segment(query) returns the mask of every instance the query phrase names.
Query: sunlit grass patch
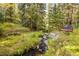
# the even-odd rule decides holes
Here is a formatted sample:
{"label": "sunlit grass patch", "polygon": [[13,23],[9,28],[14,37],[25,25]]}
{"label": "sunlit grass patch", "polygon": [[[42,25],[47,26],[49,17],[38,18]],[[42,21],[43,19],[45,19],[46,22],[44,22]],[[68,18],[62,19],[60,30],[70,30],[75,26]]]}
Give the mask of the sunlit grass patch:
{"label": "sunlit grass patch", "polygon": [[[79,34],[78,29],[74,29],[74,31],[72,32],[69,35],[67,35],[65,33],[61,32],[60,36],[59,36],[59,39],[56,40],[50,39],[48,40],[48,50],[45,52],[45,54],[43,54],[44,56],[56,56],[57,54],[56,53],[58,53],[58,55],[61,55],[61,56],[64,55],[64,56],[67,56],[68,55],[68,56],[71,56],[72,55],[74,56],[75,55],[75,56],[78,55],[79,56],[79,46],[78,45],[79,45],[79,35],[78,35]],[[57,51],[54,50],[57,49]],[[58,47],[60,47],[58,48]],[[54,46],[55,46],[55,47]],[[57,52],[58,51],[58,52]]]}
{"label": "sunlit grass patch", "polygon": [[41,35],[42,32],[31,32],[29,33],[24,33],[18,36],[10,36],[3,38],[5,40],[1,40],[0,43],[0,55],[21,55],[24,51],[26,48],[26,52],[30,47],[37,45],[38,41],[38,36]]}

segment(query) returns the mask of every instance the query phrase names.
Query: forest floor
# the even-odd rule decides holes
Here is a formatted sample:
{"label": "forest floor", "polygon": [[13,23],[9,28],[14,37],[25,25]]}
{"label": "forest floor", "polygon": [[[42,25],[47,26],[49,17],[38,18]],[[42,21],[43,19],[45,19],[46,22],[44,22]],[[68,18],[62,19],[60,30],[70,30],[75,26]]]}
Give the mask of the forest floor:
{"label": "forest floor", "polygon": [[[37,45],[39,42],[38,38],[40,38],[38,37],[44,33],[40,31],[35,31],[37,32],[22,32],[21,34],[17,35],[11,35],[3,37],[0,37],[0,55],[6,56],[9,55],[9,56],[12,55],[22,55],[26,50],[26,53],[29,49],[29,48],[37,46]],[[40,55],[45,56],[71,56],[69,55],[75,56],[79,56],[79,29],[74,29],[73,32],[71,32],[68,36],[67,34],[63,32],[59,32],[60,34],[59,38],[56,40],[49,38],[48,41],[48,50],[43,54],[36,54],[36,56],[42,56]],[[27,29],[20,26],[17,26],[13,24],[10,24],[9,22],[9,26],[7,22],[7,25],[3,24],[2,27],[3,28],[5,28],[5,32],[6,31],[11,29],[12,31],[12,28],[16,29],[20,28],[18,29],[23,28],[20,30],[25,29]],[[0,26],[1,28],[1,24]]]}
{"label": "forest floor", "polygon": [[40,31],[36,32],[32,32],[28,31],[28,29],[23,27],[20,25],[12,23],[6,23],[8,22],[1,24],[0,25],[0,30],[1,32],[0,33],[2,33],[2,36],[0,36],[0,55],[4,56],[11,55],[21,55],[26,51],[24,50],[28,51],[28,49],[32,47],[37,45],[38,41],[39,34],[40,35],[43,33]]}
{"label": "forest floor", "polygon": [[78,37],[79,33],[79,29],[74,29],[73,32],[72,32],[69,34],[63,32],[59,32],[59,38],[57,39],[53,39],[49,38],[48,41],[48,49],[44,54],[40,54],[38,53],[34,55],[36,56],[79,56],[79,48],[78,43],[79,45],[78,39],[79,41],[79,35]]}
{"label": "forest floor", "polygon": [[0,55],[19,55],[23,54],[25,49],[26,49],[26,51],[33,46],[37,45],[38,41],[37,38],[38,40],[38,36],[42,33],[40,32],[32,32],[30,33],[26,32],[28,33],[23,33],[20,35],[13,36],[15,35],[13,35],[3,38],[0,39]]}
{"label": "forest floor", "polygon": [[[43,54],[41,54],[43,56],[79,56],[79,29],[74,29],[73,32],[72,31],[69,35],[65,33],[61,32],[60,31],[60,35],[58,39],[57,40],[49,39],[48,42],[48,50]],[[40,54],[37,54],[38,55],[40,56]]]}

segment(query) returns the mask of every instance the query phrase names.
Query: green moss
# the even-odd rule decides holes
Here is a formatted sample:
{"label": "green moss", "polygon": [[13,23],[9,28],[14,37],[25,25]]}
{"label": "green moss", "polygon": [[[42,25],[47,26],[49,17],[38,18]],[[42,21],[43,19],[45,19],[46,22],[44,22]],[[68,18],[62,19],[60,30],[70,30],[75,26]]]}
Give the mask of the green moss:
{"label": "green moss", "polygon": [[[19,36],[9,36],[1,39],[0,42],[0,55],[20,55],[24,52],[25,48],[27,50],[31,47],[37,44],[38,42],[38,37],[41,33],[42,35],[42,32],[32,32],[28,33],[24,33]],[[3,41],[3,39],[4,39],[4,40]]]}

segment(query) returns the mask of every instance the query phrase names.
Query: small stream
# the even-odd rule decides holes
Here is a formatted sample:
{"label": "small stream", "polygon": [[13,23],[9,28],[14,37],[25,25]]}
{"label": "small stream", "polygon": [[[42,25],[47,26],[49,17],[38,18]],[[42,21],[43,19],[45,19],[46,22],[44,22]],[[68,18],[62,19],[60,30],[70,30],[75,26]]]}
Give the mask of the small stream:
{"label": "small stream", "polygon": [[[37,47],[31,47],[27,52],[26,49],[22,55],[23,56],[37,56],[39,53],[39,55],[44,53],[41,53]],[[39,36],[39,40],[43,40],[45,43],[46,44],[48,43],[45,41],[48,41],[47,35],[48,36],[53,39],[53,38],[56,39],[60,36],[57,36],[60,34],[56,32],[57,33],[50,33],[49,35],[45,34],[40,38]],[[40,44],[40,41],[39,42]]]}
{"label": "small stream", "polygon": [[[22,55],[23,56],[36,56],[38,54],[42,54],[46,51],[42,52],[41,51],[40,53],[39,48],[35,47],[31,47],[27,52],[26,49]],[[40,42],[44,42],[43,43],[47,44],[46,41],[48,40],[47,35],[47,34],[42,35],[44,36],[39,37],[39,41],[40,40],[37,46],[39,46]],[[44,46],[46,47],[48,45]]]}
{"label": "small stream", "polygon": [[37,50],[38,49],[31,47],[33,48],[30,48],[27,52],[26,49],[22,55],[23,56],[35,56],[35,54]]}

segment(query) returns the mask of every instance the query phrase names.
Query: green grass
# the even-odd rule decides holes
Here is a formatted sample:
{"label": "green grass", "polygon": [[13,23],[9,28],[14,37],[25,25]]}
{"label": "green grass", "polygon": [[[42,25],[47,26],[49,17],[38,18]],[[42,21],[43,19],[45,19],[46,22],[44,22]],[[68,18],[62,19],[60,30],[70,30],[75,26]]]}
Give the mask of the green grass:
{"label": "green grass", "polygon": [[74,29],[73,34],[72,32],[69,36],[69,41],[70,39],[69,43],[65,48],[70,51],[72,55],[79,56],[79,29]]}
{"label": "green grass", "polygon": [[12,31],[16,31],[17,30],[21,32],[22,31],[30,31],[30,29],[28,28],[26,28],[19,24],[10,23],[6,22],[5,22],[1,24],[0,25],[0,31],[2,31],[4,33]]}
{"label": "green grass", "polygon": [[[29,29],[22,26],[18,24],[10,23],[6,22],[1,24],[0,25],[0,30],[1,32],[0,33],[4,35],[2,36],[4,37],[0,36],[0,55],[5,55],[3,56],[10,55],[19,55],[23,54],[24,50],[26,49],[27,52],[29,48],[33,46],[36,46],[38,42],[38,36],[42,34],[41,30],[40,32],[32,32],[28,31]],[[20,32],[20,35],[9,35],[5,36],[8,32],[13,33],[9,31],[16,31],[16,30]],[[21,33],[21,31],[22,31],[22,32]]]}
{"label": "green grass", "polygon": [[16,36],[10,36],[3,38],[0,39],[0,55],[20,55],[24,52],[25,48],[27,50],[31,47],[36,45],[38,42],[38,36],[43,32],[29,32],[31,33],[27,32],[29,33],[24,33],[19,36],[18,35]]}
{"label": "green grass", "polygon": [[[26,48],[26,50],[27,52],[29,48],[33,46],[36,46],[39,40],[38,41],[38,36],[42,34],[42,32],[24,32],[26,33],[22,32],[21,35],[14,35],[16,36],[13,35],[5,37],[0,38],[0,55],[19,55],[23,54],[23,53]],[[66,34],[61,32],[60,34],[61,34],[58,40],[55,40],[55,41],[49,38],[48,43],[48,50],[44,53],[46,54],[39,54],[37,55],[50,56],[55,56],[62,55],[60,56],[65,55],[78,55],[79,57],[79,29],[73,29],[75,30],[71,33],[69,34],[71,35],[66,35]],[[3,23],[5,24],[1,24],[0,27],[1,29],[2,27],[5,32],[9,30],[12,30],[15,29],[13,30],[17,29],[21,29],[25,28],[20,25],[9,23],[11,24],[7,23]],[[63,48],[62,46],[63,44]]]}
{"label": "green grass", "polygon": [[[79,29],[73,29],[75,30],[71,33],[69,34],[71,35],[67,35],[63,33],[62,32],[58,40],[55,41],[51,39],[48,40],[48,50],[44,53],[46,54],[42,54],[40,55],[47,56],[79,56]],[[63,45],[63,46],[62,47],[62,45]]]}

